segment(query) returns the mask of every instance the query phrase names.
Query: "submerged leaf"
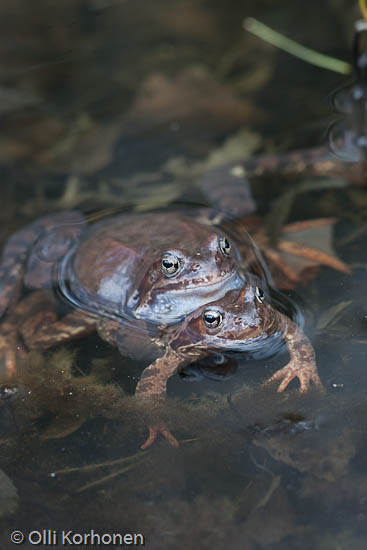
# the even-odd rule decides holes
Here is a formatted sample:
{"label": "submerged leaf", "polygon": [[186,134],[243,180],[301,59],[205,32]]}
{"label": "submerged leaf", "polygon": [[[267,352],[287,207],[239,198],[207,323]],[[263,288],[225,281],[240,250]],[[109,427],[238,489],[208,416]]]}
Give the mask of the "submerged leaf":
{"label": "submerged leaf", "polygon": [[41,439],[47,440],[48,439],[54,439],[63,438],[73,433],[79,429],[84,423],[86,419],[86,415],[75,414],[71,416],[63,415],[54,417],[47,427],[41,435]]}
{"label": "submerged leaf", "polygon": [[331,178],[326,179],[306,180],[294,187],[282,194],[275,200],[272,203],[270,211],[266,217],[266,229],[270,243],[274,246],[277,242],[280,235],[282,226],[284,225],[291,211],[294,200],[298,194],[311,191],[318,191],[336,188],[345,187],[348,183],[344,180]]}
{"label": "submerged leaf", "polygon": [[19,499],[17,490],[12,481],[1,469],[0,471],[0,518],[6,516],[12,515],[18,507],[19,503]]}
{"label": "submerged leaf", "polygon": [[265,232],[263,220],[259,217],[252,216],[242,220],[236,225],[236,229],[239,233],[245,227],[249,232],[265,257],[272,276],[276,285],[282,289],[290,289],[315,277],[320,266],[324,265],[347,274],[351,273],[351,268],[336,256],[332,243],[332,228],[337,219],[333,218],[323,218],[302,221],[285,225],[281,230],[276,245],[272,246]]}
{"label": "submerged leaf", "polygon": [[324,312],[319,318],[316,328],[317,331],[321,331],[326,329],[335,325],[340,318],[343,314],[346,309],[353,303],[350,299],[347,301],[343,301],[336,304]]}

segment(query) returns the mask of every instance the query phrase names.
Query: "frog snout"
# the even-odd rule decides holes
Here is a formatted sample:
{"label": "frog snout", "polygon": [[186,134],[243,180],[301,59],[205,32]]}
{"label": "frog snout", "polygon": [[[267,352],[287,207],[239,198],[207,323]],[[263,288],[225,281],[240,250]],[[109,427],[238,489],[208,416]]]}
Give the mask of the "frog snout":
{"label": "frog snout", "polygon": [[246,303],[246,307],[244,311],[239,311],[235,316],[234,322],[237,327],[241,330],[246,330],[257,327],[261,326],[262,322],[262,319],[258,312],[256,307],[252,304]]}

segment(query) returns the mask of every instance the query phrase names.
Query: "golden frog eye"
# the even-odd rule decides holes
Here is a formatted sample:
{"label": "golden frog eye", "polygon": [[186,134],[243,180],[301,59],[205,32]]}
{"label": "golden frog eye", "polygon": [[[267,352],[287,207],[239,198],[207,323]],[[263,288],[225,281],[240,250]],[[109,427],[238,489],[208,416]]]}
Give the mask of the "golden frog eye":
{"label": "golden frog eye", "polygon": [[222,314],[218,311],[217,310],[213,310],[207,309],[209,310],[205,310],[202,316],[205,325],[210,328],[215,328],[219,326],[222,322],[223,318]]}
{"label": "golden frog eye", "polygon": [[179,271],[181,267],[181,263],[178,257],[175,255],[171,253],[165,253],[162,257],[161,263],[161,267],[162,271],[167,277],[171,277],[177,274]]}
{"label": "golden frog eye", "polygon": [[255,290],[255,295],[258,301],[262,304],[265,299],[265,294],[261,288],[260,287],[256,287]]}
{"label": "golden frog eye", "polygon": [[219,238],[219,245],[221,252],[225,255],[229,255],[231,250],[231,246],[227,238],[222,236],[222,237]]}

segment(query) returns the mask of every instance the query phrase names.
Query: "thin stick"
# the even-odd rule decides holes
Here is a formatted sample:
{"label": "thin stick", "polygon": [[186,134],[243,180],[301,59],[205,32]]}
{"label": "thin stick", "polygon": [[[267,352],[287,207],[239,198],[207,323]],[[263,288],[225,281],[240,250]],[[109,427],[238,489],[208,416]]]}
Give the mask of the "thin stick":
{"label": "thin stick", "polygon": [[75,492],[76,493],[80,493],[85,491],[90,488],[95,487],[104,483],[130,470],[138,465],[139,464],[130,464],[130,465],[123,468],[96,480],[86,484],[78,488]]}
{"label": "thin stick", "polygon": [[124,457],[114,460],[101,463],[96,463],[77,467],[73,467],[57,470],[51,473],[54,475],[66,474],[70,473],[82,471],[87,471],[105,467],[112,466],[116,464],[121,464],[136,460],[138,461],[147,453],[143,451],[140,451],[134,455],[128,457]]}

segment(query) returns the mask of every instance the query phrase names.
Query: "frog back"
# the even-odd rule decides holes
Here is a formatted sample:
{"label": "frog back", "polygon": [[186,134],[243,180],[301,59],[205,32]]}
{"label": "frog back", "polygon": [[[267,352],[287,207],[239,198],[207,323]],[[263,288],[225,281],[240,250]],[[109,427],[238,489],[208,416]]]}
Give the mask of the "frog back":
{"label": "frog back", "polygon": [[[239,255],[235,249],[229,257],[219,250],[221,236],[217,230],[174,212],[155,212],[146,214],[125,214],[99,223],[92,227],[73,250],[67,255],[61,265],[59,276],[62,292],[78,306],[98,313],[127,318],[142,318],[154,323],[174,323],[203,303],[220,294],[224,294],[228,285],[238,287],[242,284]],[[176,258],[180,266],[177,274],[165,273],[161,262],[163,257]]]}

